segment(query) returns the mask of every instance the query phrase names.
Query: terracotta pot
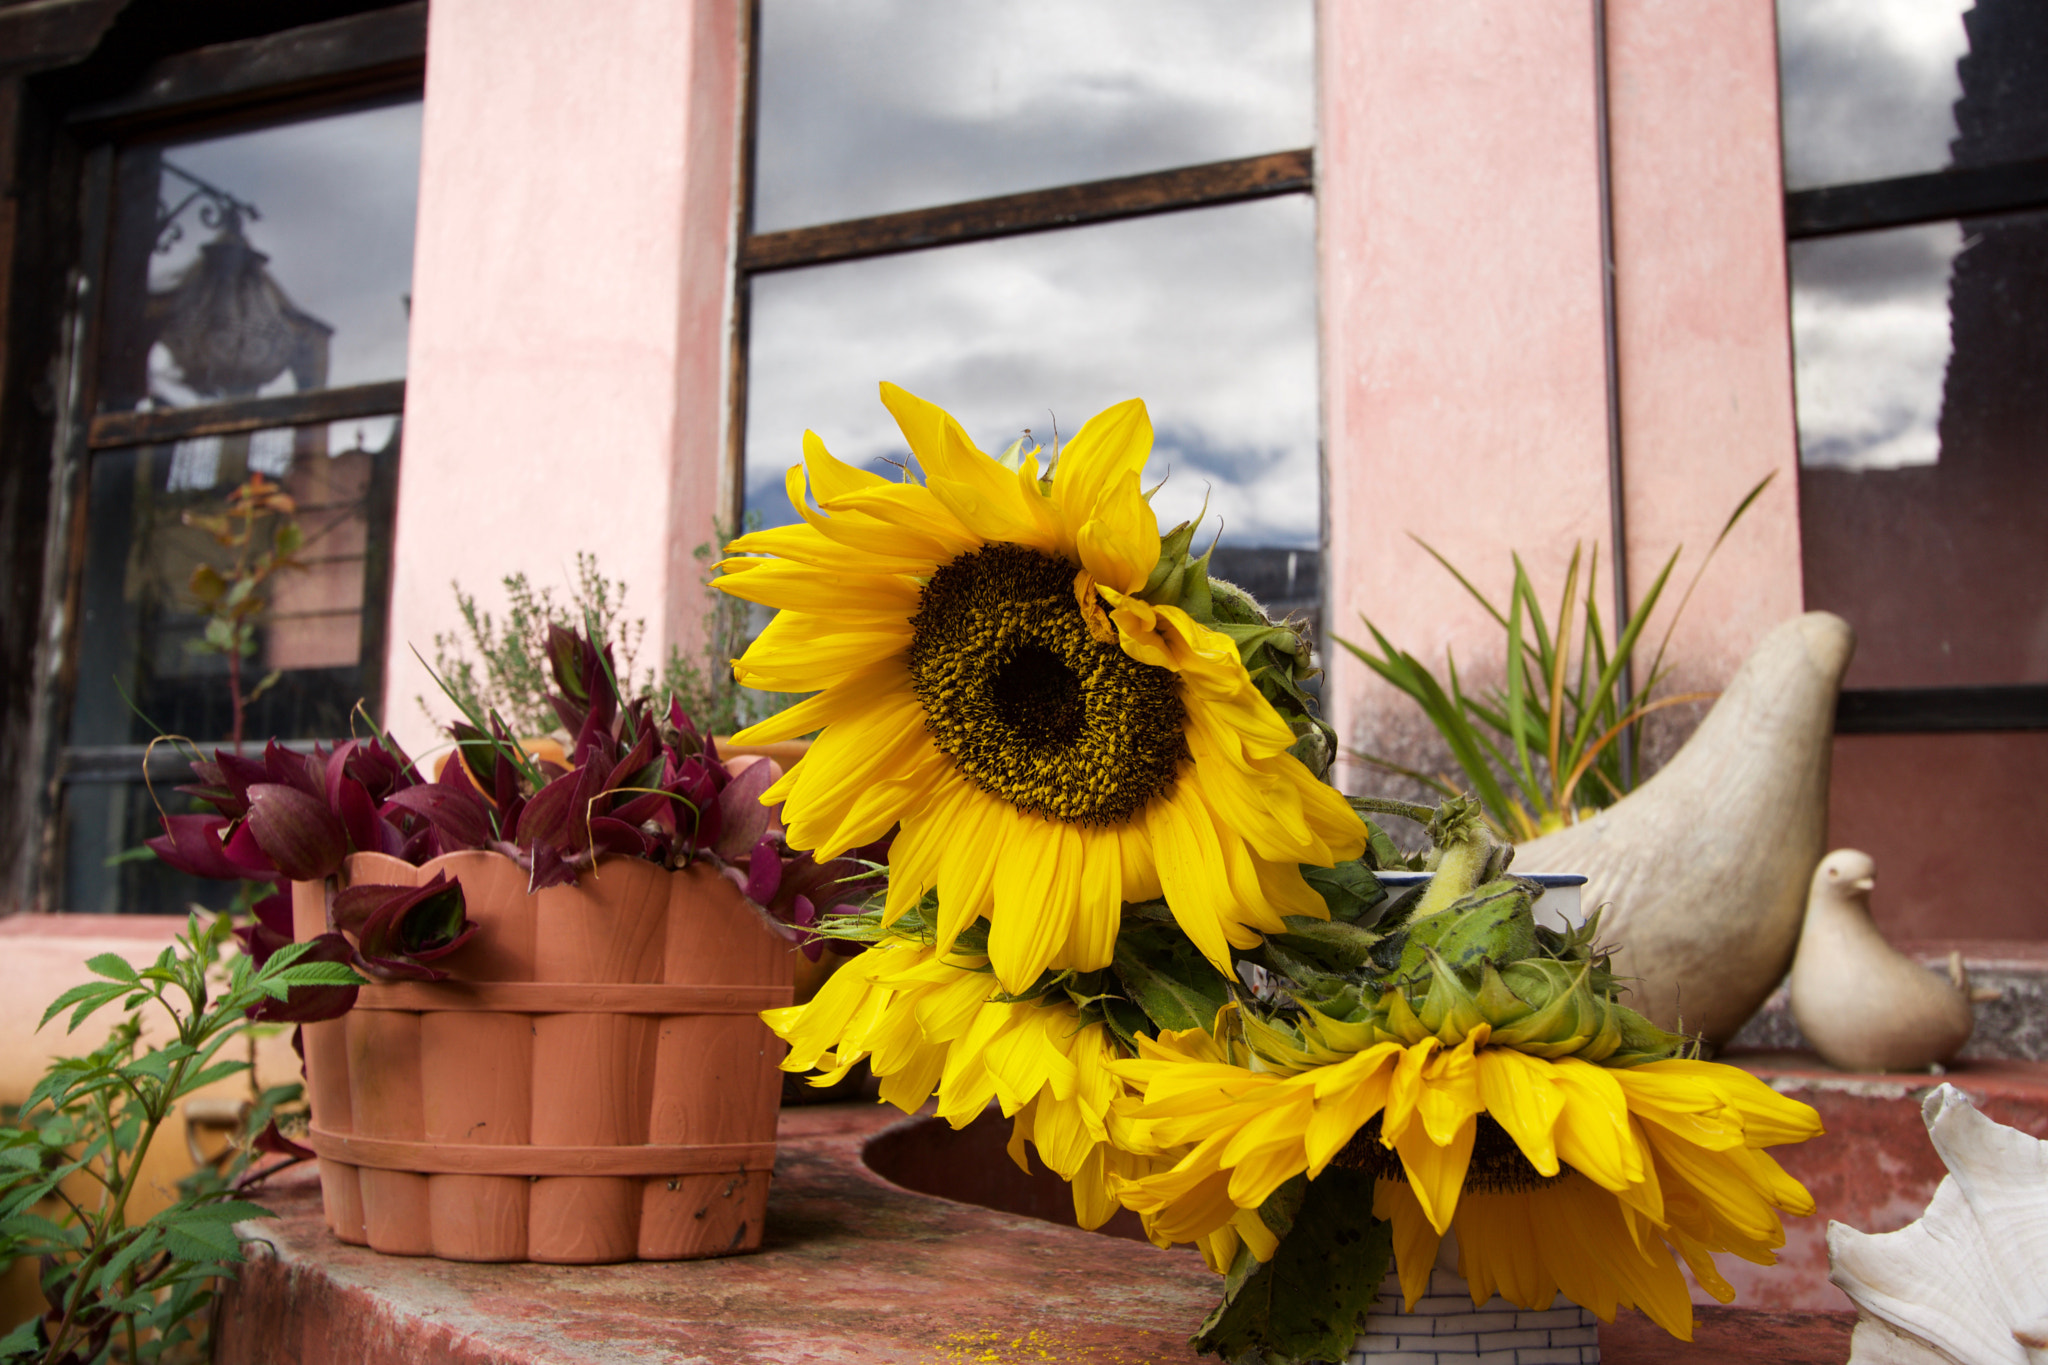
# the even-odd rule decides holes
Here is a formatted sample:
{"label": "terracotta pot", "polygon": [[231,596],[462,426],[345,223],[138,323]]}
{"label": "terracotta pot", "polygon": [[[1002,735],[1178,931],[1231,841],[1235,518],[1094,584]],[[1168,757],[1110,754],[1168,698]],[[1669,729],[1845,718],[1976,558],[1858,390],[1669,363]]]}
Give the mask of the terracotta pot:
{"label": "terracotta pot", "polygon": [[[304,1027],[306,1070],[328,1224],[340,1239],[388,1253],[468,1261],[579,1263],[683,1259],[739,1253],[758,1247],[771,1173],[783,1047],[756,1015],[791,1000],[790,947],[724,877],[703,866],[675,872],[632,859],[606,859],[575,883],[528,894],[526,872],[499,853],[460,852],[415,867],[378,853],[351,856],[345,879],[418,886],[442,871],[460,881],[480,934],[440,963],[452,981],[366,986],[347,1017]],[[327,929],[327,884],[294,884],[295,931],[302,940]]]}

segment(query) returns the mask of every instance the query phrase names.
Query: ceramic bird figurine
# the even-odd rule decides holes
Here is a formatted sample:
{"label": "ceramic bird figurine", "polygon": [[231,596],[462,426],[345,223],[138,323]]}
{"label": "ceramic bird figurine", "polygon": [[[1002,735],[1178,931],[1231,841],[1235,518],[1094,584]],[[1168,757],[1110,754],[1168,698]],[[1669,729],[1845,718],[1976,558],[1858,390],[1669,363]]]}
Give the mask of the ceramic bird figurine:
{"label": "ceramic bird figurine", "polygon": [[1804,923],[1790,977],[1790,1008],[1800,1029],[1821,1057],[1835,1067],[1858,1072],[1922,1071],[1952,1059],[1972,1034],[1973,1018],[1968,985],[1935,975],[1893,948],[1877,931],[1868,908],[1874,881],[1874,861],[1865,853],[1844,848],[1826,855],[1813,875]]}

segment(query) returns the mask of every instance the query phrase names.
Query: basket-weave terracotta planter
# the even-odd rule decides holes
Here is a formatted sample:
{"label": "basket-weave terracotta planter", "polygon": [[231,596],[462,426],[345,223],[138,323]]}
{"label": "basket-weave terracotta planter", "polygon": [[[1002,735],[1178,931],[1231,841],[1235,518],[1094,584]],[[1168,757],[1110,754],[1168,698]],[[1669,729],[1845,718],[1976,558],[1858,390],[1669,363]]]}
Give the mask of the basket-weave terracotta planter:
{"label": "basket-weave terracotta planter", "polygon": [[[420,885],[441,871],[461,881],[477,936],[441,962],[453,981],[366,986],[348,1016],[304,1027],[306,1068],[328,1225],[340,1239],[387,1253],[470,1261],[581,1263],[702,1258],[758,1247],[772,1165],[783,1046],[755,1015],[791,1000],[792,951],[726,879],[704,866],[673,872],[633,859],[607,859],[573,884],[527,894],[527,872],[498,853],[456,852],[418,867],[375,853],[348,859],[347,881]],[[328,929],[326,883],[294,884],[295,932],[303,940]]]}

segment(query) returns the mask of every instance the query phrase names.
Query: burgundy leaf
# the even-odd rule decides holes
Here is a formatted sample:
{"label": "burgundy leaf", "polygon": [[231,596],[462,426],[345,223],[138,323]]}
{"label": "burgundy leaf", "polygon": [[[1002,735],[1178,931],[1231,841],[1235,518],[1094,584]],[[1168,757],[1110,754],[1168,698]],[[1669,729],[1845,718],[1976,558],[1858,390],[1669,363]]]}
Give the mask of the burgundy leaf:
{"label": "burgundy leaf", "polygon": [[274,1119],[250,1142],[253,1149],[260,1152],[291,1157],[296,1160],[312,1159],[315,1155],[312,1149],[296,1143],[283,1135]]}
{"label": "burgundy leaf", "polygon": [[[247,1011],[250,1018],[266,1022],[309,1023],[338,1018],[354,1006],[360,988],[355,985],[293,986],[284,1001],[266,999]],[[310,949],[298,959],[298,963],[330,962],[353,965],[354,949],[341,934],[329,932],[315,938]]]}
{"label": "burgundy leaf", "polygon": [[294,928],[290,894],[280,891],[260,899],[253,907],[254,922],[234,931],[254,965],[260,969],[275,952],[293,941]]}
{"label": "burgundy leaf", "polygon": [[187,874],[207,878],[229,880],[276,878],[275,868],[256,873],[229,858],[223,848],[220,836],[228,821],[218,816],[188,814],[161,817],[166,834],[144,841],[162,861]]}
{"label": "burgundy leaf", "polygon": [[773,819],[770,808],[762,804],[760,798],[782,775],[782,769],[770,759],[761,758],[736,775],[717,797],[722,829],[717,836],[715,851],[726,860],[735,860],[767,834]]}
{"label": "burgundy leaf", "polygon": [[[427,820],[440,835],[442,851],[482,848],[494,835],[487,807],[481,797],[465,779],[459,785],[446,781],[409,787],[393,794],[382,808],[387,819],[394,810],[409,812]],[[447,770],[459,773],[461,765],[450,763]]]}
{"label": "burgundy leaf", "polygon": [[319,880],[338,870],[349,851],[347,833],[339,819],[329,810],[320,795],[309,793],[297,787],[263,782],[249,787],[250,811],[246,824],[256,843],[282,873],[292,880]]}
{"label": "burgundy leaf", "polygon": [[530,865],[529,894],[550,886],[573,883],[588,859],[580,850],[572,856],[566,856],[549,844],[537,844],[530,847]]}
{"label": "burgundy leaf", "polygon": [[[795,898],[793,905],[792,923],[803,929],[808,929],[816,924],[818,917],[809,899],[800,895]],[[814,933],[806,933],[798,944],[807,961],[816,962],[822,957],[825,945],[829,941]]]}
{"label": "burgundy leaf", "polygon": [[277,880],[283,875],[269,856],[257,843],[253,832],[246,819],[237,825],[223,847],[224,856],[241,871],[239,875],[247,878]]}
{"label": "burgundy leaf", "polygon": [[634,826],[616,818],[601,816],[590,821],[591,844],[597,854],[608,853],[639,858],[645,857],[652,847],[651,842]]}
{"label": "burgundy leaf", "polygon": [[762,837],[752,849],[747,860],[748,875],[744,889],[748,898],[764,908],[772,904],[782,882],[783,860],[775,839]]}
{"label": "burgundy leaf", "polygon": [[357,883],[335,894],[332,915],[337,928],[354,935],[365,958],[400,958],[430,960],[452,951],[476,928],[466,917],[466,903],[460,882],[440,872],[421,886]]}
{"label": "burgundy leaf", "polygon": [[387,852],[384,823],[370,794],[358,782],[343,778],[333,790],[336,794],[330,801],[330,809],[338,815],[353,851],[364,852]]}
{"label": "burgundy leaf", "polygon": [[318,758],[288,749],[273,738],[266,746],[263,764],[269,783],[289,786],[317,799],[325,799],[325,779],[324,766]]}

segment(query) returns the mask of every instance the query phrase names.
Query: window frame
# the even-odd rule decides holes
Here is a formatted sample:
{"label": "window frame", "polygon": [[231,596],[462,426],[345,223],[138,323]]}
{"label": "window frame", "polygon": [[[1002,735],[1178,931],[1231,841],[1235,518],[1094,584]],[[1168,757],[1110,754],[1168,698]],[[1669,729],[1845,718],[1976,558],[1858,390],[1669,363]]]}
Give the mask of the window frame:
{"label": "window frame", "polygon": [[[413,1],[167,55],[149,64],[123,93],[58,109],[51,130],[76,148],[78,185],[72,265],[54,370],[63,376],[49,463],[50,493],[37,690],[25,757],[35,780],[28,819],[6,822],[44,834],[14,878],[22,903],[46,909],[61,885],[64,850],[57,828],[67,786],[78,783],[179,779],[185,765],[169,746],[74,746],[67,743],[76,688],[90,470],[96,453],[195,437],[319,425],[355,418],[403,417],[404,379],[259,398],[245,398],[148,411],[98,413],[98,363],[112,242],[115,167],[122,148],[172,135],[219,134],[347,109],[420,98],[424,92],[427,3]],[[363,653],[365,702],[380,711],[391,577],[391,513],[395,500],[396,467],[377,471],[370,490],[372,526],[365,567]]]}

